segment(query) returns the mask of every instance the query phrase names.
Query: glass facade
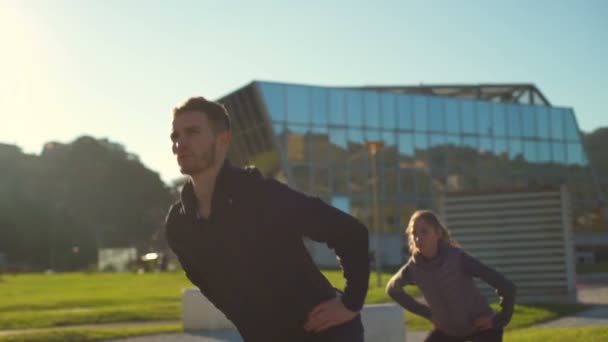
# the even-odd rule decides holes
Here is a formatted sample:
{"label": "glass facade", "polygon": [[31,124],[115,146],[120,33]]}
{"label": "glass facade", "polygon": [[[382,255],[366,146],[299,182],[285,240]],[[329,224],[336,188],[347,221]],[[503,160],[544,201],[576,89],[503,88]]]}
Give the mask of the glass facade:
{"label": "glass facade", "polygon": [[[401,231],[414,210],[422,208],[436,209],[439,195],[446,192],[483,192],[552,187],[566,183],[580,205],[574,211],[584,210],[584,203],[595,196],[589,180],[588,164],[573,110],[566,108],[426,95],[402,94],[393,91],[307,86],[265,82],[255,82],[221,99],[232,114],[234,125],[233,149],[229,157],[238,164],[253,163],[268,175],[279,178],[300,190],[320,197],[328,203],[339,203],[371,228],[372,221],[372,187],[377,186],[382,231]],[[384,145],[372,156],[366,142],[379,141]],[[377,178],[372,175],[374,165]]]}

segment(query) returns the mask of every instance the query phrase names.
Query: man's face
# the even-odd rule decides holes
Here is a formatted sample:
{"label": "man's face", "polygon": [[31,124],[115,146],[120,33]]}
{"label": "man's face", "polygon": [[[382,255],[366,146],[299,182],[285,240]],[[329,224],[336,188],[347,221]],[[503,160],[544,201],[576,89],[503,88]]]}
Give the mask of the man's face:
{"label": "man's face", "polygon": [[201,173],[209,169],[215,164],[216,158],[216,136],[213,131],[209,122],[206,114],[199,112],[184,112],[174,116],[171,137],[173,154],[176,155],[178,164],[182,173],[190,176]]}

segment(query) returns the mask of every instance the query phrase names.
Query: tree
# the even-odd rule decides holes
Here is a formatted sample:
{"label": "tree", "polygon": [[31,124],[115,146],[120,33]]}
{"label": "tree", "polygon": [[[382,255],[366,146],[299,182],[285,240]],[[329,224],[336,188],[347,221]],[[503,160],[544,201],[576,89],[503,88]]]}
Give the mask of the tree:
{"label": "tree", "polygon": [[11,165],[1,168],[0,195],[0,251],[6,252],[8,259],[29,265],[34,269],[56,268],[61,269],[81,268],[95,262],[98,248],[134,246],[143,252],[159,242],[152,240],[162,228],[166,211],[171,201],[170,192],[157,173],[146,168],[136,155],[127,152],[123,146],[106,140],[83,136],[68,144],[52,142],[46,144],[40,156],[27,155],[20,152],[9,156],[0,154],[0,165]]}

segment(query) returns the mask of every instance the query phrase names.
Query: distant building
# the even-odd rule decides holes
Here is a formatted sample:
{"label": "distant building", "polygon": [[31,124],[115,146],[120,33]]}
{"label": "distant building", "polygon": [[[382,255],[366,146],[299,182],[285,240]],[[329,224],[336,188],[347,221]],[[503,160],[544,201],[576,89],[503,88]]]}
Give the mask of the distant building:
{"label": "distant building", "polygon": [[576,229],[589,229],[589,220],[584,219],[599,202],[600,195],[594,186],[593,177],[573,108],[553,107],[537,87],[531,84],[343,87],[324,87],[255,81],[221,98],[231,113],[234,127],[233,145],[229,158],[237,164],[254,164],[269,176],[275,177],[306,193],[313,194],[356,216],[374,230],[372,216],[372,160],[366,142],[379,140],[384,144],[375,157],[378,176],[379,232],[401,232],[412,212],[419,208],[436,208],[441,193],[533,189],[542,189],[567,184],[573,198],[574,224]]}

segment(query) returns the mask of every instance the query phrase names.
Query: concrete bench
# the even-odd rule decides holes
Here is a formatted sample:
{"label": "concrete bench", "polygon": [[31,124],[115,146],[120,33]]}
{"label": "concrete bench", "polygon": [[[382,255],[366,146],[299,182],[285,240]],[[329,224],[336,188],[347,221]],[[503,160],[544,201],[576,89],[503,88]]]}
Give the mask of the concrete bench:
{"label": "concrete bench", "polygon": [[[365,331],[365,342],[402,342],[406,340],[404,314],[402,308],[395,304],[373,304],[364,306],[361,315]],[[183,291],[182,300],[182,320],[184,331],[219,330],[236,329],[232,323],[205,297],[201,293],[197,288],[188,288]]]}

